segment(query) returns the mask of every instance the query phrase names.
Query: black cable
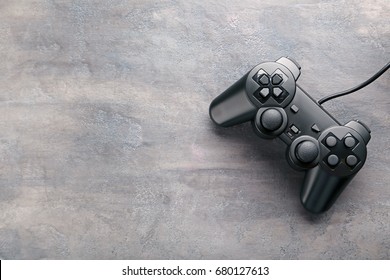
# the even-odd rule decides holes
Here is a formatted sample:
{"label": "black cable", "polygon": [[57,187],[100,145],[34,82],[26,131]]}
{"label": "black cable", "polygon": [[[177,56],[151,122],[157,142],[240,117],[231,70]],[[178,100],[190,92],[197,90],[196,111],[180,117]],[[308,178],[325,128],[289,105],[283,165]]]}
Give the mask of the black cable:
{"label": "black cable", "polygon": [[321,99],[318,102],[320,105],[332,99],[340,97],[354,92],[363,88],[368,85],[374,81],[387,71],[390,67],[390,62],[388,62],[385,66],[374,75],[366,81],[359,85],[353,88],[338,93],[332,94]]}

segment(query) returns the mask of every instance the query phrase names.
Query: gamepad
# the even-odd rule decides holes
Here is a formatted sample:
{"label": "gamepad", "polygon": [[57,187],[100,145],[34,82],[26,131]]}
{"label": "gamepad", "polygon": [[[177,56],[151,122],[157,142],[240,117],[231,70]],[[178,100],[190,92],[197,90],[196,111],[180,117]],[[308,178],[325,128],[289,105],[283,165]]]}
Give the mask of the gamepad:
{"label": "gamepad", "polygon": [[295,169],[306,172],[300,196],[303,206],[312,213],[320,213],[329,209],[344,189],[365,163],[367,153],[366,146],[370,139],[370,130],[365,124],[358,120],[354,120],[342,125],[317,102],[296,83],[301,73],[299,64],[291,58],[282,57],[276,61],[262,63],[256,66],[230,87],[212,101],[209,111],[211,119],[218,125],[228,127],[252,120],[253,128],[257,135],[263,138],[280,138],[287,146],[286,158],[291,166]]}

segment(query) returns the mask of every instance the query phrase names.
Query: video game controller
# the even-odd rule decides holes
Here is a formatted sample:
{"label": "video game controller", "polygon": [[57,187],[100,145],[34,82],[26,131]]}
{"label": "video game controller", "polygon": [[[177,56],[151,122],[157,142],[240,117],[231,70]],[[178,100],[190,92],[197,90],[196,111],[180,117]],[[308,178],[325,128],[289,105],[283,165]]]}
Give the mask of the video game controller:
{"label": "video game controller", "polygon": [[212,101],[209,111],[211,119],[218,125],[225,127],[236,125],[248,121],[252,121],[253,127],[257,135],[263,138],[272,138],[279,137],[287,146],[286,158],[291,166],[296,169],[306,171],[300,197],[303,205],[307,210],[313,213],[320,213],[329,209],[344,189],[365,163],[367,152],[366,147],[371,137],[369,128],[359,120],[354,120],[342,125],[304,91],[296,82],[301,73],[299,64],[288,57],[282,57],[275,62],[267,62],[257,65],[234,84]]}

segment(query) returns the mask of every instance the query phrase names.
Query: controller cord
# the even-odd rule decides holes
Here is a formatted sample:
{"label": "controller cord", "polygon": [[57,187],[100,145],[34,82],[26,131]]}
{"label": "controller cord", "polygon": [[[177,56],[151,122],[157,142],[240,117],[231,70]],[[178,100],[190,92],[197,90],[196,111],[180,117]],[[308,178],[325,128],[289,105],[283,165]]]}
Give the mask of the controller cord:
{"label": "controller cord", "polygon": [[332,94],[321,99],[318,102],[320,105],[332,99],[337,98],[342,96],[347,95],[354,92],[359,90],[365,87],[374,81],[387,71],[390,67],[390,62],[389,62],[380,70],[374,75],[366,81],[355,87],[338,93]]}

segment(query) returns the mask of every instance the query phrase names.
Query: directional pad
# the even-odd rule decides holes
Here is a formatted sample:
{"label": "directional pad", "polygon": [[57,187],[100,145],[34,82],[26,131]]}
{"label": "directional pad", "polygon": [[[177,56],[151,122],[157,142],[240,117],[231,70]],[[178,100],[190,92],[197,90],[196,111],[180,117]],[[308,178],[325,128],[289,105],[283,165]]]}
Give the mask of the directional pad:
{"label": "directional pad", "polygon": [[287,77],[280,69],[276,69],[271,75],[264,70],[265,69],[260,69],[253,78],[259,86],[257,90],[254,94],[254,97],[260,101],[261,103],[265,103],[271,96],[279,104],[283,102],[289,95],[289,94],[282,86],[286,79],[283,78],[283,76]]}

